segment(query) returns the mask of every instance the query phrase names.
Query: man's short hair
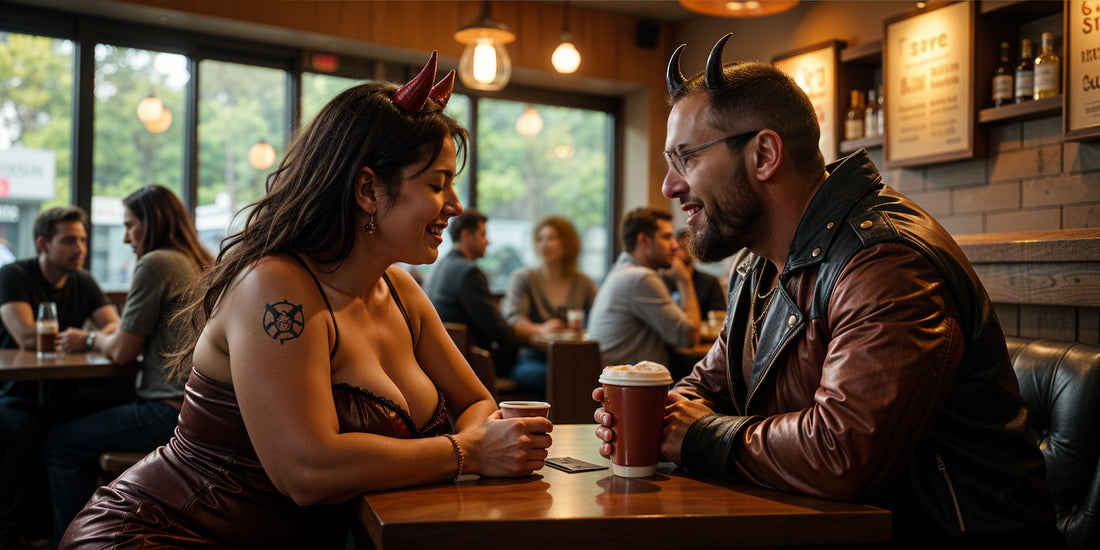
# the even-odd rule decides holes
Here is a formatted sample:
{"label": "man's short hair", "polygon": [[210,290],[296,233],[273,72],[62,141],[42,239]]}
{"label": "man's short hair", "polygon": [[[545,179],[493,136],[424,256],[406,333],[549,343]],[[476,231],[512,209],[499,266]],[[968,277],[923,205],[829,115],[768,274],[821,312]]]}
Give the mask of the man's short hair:
{"label": "man's short hair", "polygon": [[460,240],[462,232],[466,230],[476,231],[480,224],[487,222],[487,217],[473,208],[468,208],[460,215],[449,222],[448,231],[453,243],[457,243]]}
{"label": "man's short hair", "polygon": [[34,222],[33,232],[35,240],[42,236],[48,243],[58,232],[58,223],[79,222],[87,227],[87,215],[80,207],[74,206],[69,207],[57,207],[41,212],[36,218]]}
{"label": "man's short hair", "polygon": [[624,215],[620,225],[620,232],[624,250],[629,253],[633,253],[637,244],[638,236],[643,233],[652,239],[657,232],[659,220],[672,221],[669,213],[645,207],[641,207],[630,211]]}

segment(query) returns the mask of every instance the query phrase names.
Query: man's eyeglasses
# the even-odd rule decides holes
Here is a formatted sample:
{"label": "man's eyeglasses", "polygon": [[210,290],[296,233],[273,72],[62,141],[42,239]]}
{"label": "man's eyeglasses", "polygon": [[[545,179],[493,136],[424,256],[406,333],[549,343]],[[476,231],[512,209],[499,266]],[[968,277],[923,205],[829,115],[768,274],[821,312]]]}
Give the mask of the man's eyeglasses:
{"label": "man's eyeglasses", "polygon": [[753,131],[732,135],[685,149],[678,152],[672,151],[664,151],[664,155],[670,167],[674,169],[682,176],[686,176],[687,170],[686,163],[691,156],[713,146],[723,142],[732,141],[739,145],[746,143],[758,134],[762,129]]}

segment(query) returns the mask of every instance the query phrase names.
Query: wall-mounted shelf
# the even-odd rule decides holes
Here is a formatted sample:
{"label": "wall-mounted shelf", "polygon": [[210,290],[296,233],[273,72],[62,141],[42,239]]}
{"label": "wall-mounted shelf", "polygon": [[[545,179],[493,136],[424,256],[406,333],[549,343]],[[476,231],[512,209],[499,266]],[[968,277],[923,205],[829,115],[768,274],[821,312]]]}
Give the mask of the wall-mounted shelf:
{"label": "wall-mounted shelf", "polygon": [[1019,121],[1036,119],[1060,114],[1062,109],[1062,94],[1053,97],[1002,106],[983,109],[979,112],[979,123],[984,124],[1008,121]]}
{"label": "wall-mounted shelf", "polygon": [[881,148],[884,142],[884,138],[881,134],[877,136],[867,137],[857,139],[840,141],[839,150],[842,153],[851,153],[863,148],[871,149],[876,148]]}

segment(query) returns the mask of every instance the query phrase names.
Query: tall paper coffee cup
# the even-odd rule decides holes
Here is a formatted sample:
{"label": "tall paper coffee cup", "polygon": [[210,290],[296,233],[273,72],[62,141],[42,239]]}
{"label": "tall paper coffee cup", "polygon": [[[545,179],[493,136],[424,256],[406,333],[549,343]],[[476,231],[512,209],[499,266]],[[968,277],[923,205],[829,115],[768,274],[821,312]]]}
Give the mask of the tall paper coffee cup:
{"label": "tall paper coffee cup", "polygon": [[655,474],[660,455],[659,449],[669,386],[673,381],[666,367],[652,362],[642,362],[635,365],[608,366],[603,371],[599,379],[604,389],[604,406],[614,419],[612,429],[614,434],[612,459],[612,474],[623,477],[647,477]]}

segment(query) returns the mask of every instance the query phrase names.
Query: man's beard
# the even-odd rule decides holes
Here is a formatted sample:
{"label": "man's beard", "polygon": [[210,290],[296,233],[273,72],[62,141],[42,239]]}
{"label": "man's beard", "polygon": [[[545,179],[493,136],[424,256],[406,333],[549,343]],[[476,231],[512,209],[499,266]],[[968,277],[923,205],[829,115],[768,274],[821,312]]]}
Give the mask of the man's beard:
{"label": "man's beard", "polygon": [[762,216],[762,201],[740,174],[735,174],[731,181],[732,191],[724,195],[725,200],[714,200],[705,208],[705,225],[697,229],[692,227],[692,236],[689,243],[691,254],[699,260],[707,263],[720,261],[742,249],[751,245],[754,233],[760,230],[759,223]]}

